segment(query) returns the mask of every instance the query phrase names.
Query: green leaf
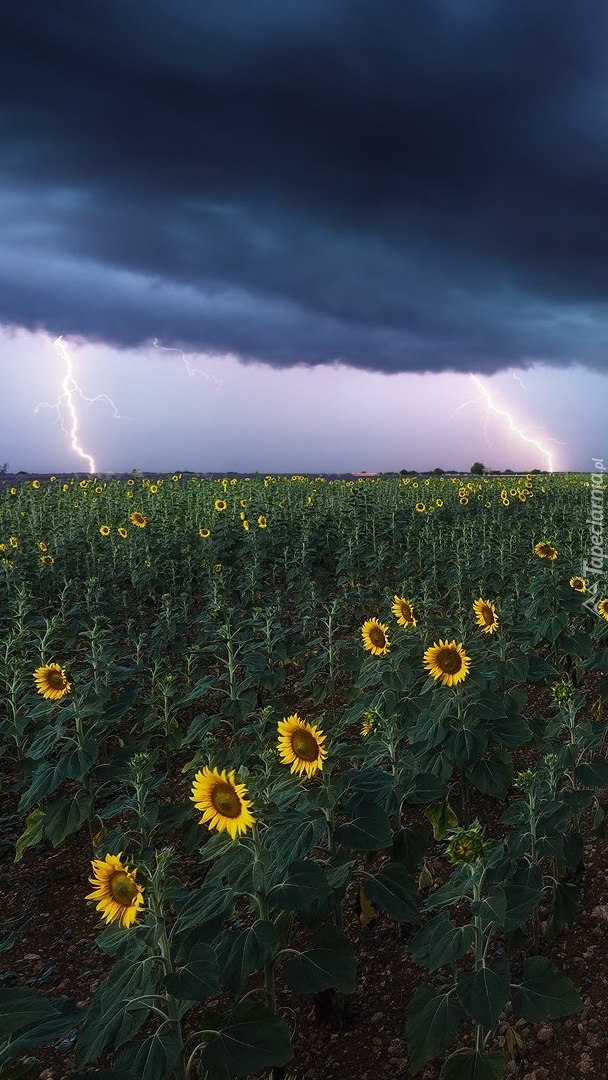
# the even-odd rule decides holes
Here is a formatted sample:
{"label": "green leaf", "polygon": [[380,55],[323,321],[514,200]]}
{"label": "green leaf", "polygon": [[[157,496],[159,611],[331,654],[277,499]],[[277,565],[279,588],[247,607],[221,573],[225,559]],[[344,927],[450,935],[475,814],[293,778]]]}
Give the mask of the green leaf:
{"label": "green leaf", "polygon": [[213,949],[205,943],[197,943],[192,950],[185,965],[177,971],[166,976],[165,985],[170,994],[182,1000],[195,1001],[203,1001],[220,992],[220,973],[218,959]]}
{"label": "green leaf", "polygon": [[477,971],[460,973],[457,984],[459,1000],[471,1018],[488,1030],[493,1030],[498,1024],[501,1013],[509,999],[510,985],[510,976],[509,965],[506,957],[498,957],[489,965],[484,965]]}
{"label": "green leaf", "polygon": [[18,837],[15,847],[15,862],[19,862],[27,849],[36,845],[42,840],[44,835],[45,813],[43,809],[37,808],[30,813],[26,819],[25,828],[22,834]]}
{"label": "green leaf", "polygon": [[321,866],[313,860],[300,860],[291,864],[284,873],[282,880],[274,885],[269,891],[268,898],[270,904],[274,909],[293,911],[303,910],[316,901],[326,898],[331,891],[325,874]]}
{"label": "green leaf", "polygon": [[394,834],[391,857],[391,862],[400,862],[411,872],[415,871],[424,861],[431,833],[427,825],[423,824],[407,828],[400,829]]}
{"label": "green leaf", "polygon": [[456,927],[452,924],[446,911],[432,918],[414,937],[410,947],[412,957],[416,963],[433,971],[447,964],[453,964],[473,945],[475,938],[475,931],[472,924]]}
{"label": "green leaf", "polygon": [[434,838],[436,840],[443,840],[449,829],[458,826],[458,819],[446,799],[431,805],[425,809],[425,815],[432,825]]}
{"label": "green leaf", "polygon": [[443,993],[439,993],[423,983],[415,991],[407,1010],[406,1034],[410,1066],[413,1073],[417,1073],[430,1060],[451,1044],[466,1014],[453,990]]}
{"label": "green leaf", "polygon": [[242,994],[249,974],[262,967],[278,943],[278,936],[274,924],[268,921],[258,920],[250,927],[238,933],[226,933],[222,938],[217,948],[217,956],[223,984],[236,994]]}
{"label": "green leaf", "polygon": [[260,1003],[247,999],[238,1004],[227,1020],[222,1023],[215,1018],[208,1023],[218,1032],[207,1044],[202,1054],[202,1064],[206,1070],[222,1070],[233,1076],[245,1076],[271,1066],[279,1067],[287,1064],[293,1056],[289,1030],[285,1022]]}
{"label": "green leaf", "polygon": [[149,963],[119,960],[114,966],[108,978],[97,991],[90,1006],[76,1043],[75,1058],[77,1067],[95,1060],[108,1050],[117,1048],[130,1039],[142,1025],[149,1013],[149,1006],[127,1009],[127,1004],[138,997],[153,993],[155,988]]}
{"label": "green leaf", "polygon": [[477,727],[473,729],[464,728],[451,733],[444,742],[444,749],[447,755],[454,765],[462,767],[471,767],[480,761],[487,747],[488,741],[488,733],[484,727]]}
{"label": "green leaf", "polygon": [[516,683],[525,683],[528,679],[528,675],[530,667],[530,661],[528,657],[525,653],[518,651],[512,655],[512,657],[506,660],[504,671],[506,679]]}
{"label": "green leaf", "polygon": [[117,1057],[117,1069],[128,1069],[133,1080],[168,1080],[182,1052],[181,1038],[175,1025],[163,1024],[154,1034],[143,1040],[129,1044]]}
{"label": "green leaf", "polygon": [[45,832],[54,847],[58,846],[61,842],[80,828],[83,823],[90,818],[92,806],[92,795],[81,789],[72,798],[59,799],[52,802],[47,809],[45,821]]}
{"label": "green leaf", "polygon": [[506,916],[506,895],[503,888],[497,884],[491,887],[487,897],[478,903],[471,904],[471,913],[475,916],[479,916],[481,923],[482,933],[487,934],[491,925],[501,928],[504,924]]}
{"label": "green leaf", "polygon": [[19,812],[25,812],[56,790],[65,778],[66,759],[63,755],[57,763],[41,762],[33,774],[29,789],[21,798],[18,806]]}
{"label": "green leaf", "polygon": [[467,1051],[448,1058],[445,1064],[442,1075],[443,1080],[504,1080],[506,1073],[506,1060],[501,1054],[487,1054],[475,1051]]}
{"label": "green leaf", "polygon": [[509,932],[525,925],[542,898],[543,894],[542,873],[539,867],[535,865],[515,871],[511,879],[511,883],[504,886],[507,908],[504,929]]}
{"label": "green leaf", "polygon": [[178,928],[180,932],[202,925],[224,915],[230,907],[233,897],[233,891],[217,880],[204,885],[202,888],[190,895],[185,902],[177,904],[177,916]]}
{"label": "green leaf", "polygon": [[514,770],[511,756],[505,752],[497,751],[491,756],[477,762],[466,770],[466,775],[476,789],[482,793],[491,795],[496,798],[504,799],[511,785]]}
{"label": "green leaf", "polygon": [[398,922],[415,922],[419,921],[418,902],[418,894],[413,879],[401,863],[389,862],[383,866],[373,878],[366,878],[364,884],[364,891],[369,900],[385,911]]}
{"label": "green leaf", "polygon": [[320,817],[315,819],[289,819],[280,825],[273,824],[268,831],[268,836],[276,862],[284,867],[306,856],[312,847],[316,846],[325,828],[325,820]]}
{"label": "green leaf", "polygon": [[388,815],[382,808],[370,802],[357,802],[354,813],[353,820],[349,823],[338,826],[335,831],[335,841],[357,852],[381,850],[390,847],[392,839]]}
{"label": "green leaf", "polygon": [[283,968],[283,980],[296,993],[309,994],[332,988],[336,988],[345,994],[354,993],[356,986],[356,956],[352,944],[337,927],[328,924],[321,927],[314,936],[311,949],[287,960]]}
{"label": "green leaf", "polygon": [[575,777],[578,783],[584,787],[591,787],[608,788],[608,760],[601,758],[596,758],[590,763],[577,766],[574,771]]}
{"label": "green leaf", "polygon": [[41,1021],[58,1016],[58,1011],[48,998],[38,990],[18,987],[0,989],[0,1038],[4,1039],[13,1035],[23,1028],[33,1026]]}
{"label": "green leaf", "polygon": [[571,981],[545,957],[533,956],[525,961],[523,979],[517,990],[512,1002],[514,1009],[527,1021],[537,1023],[565,1016],[582,1010],[583,1002]]}

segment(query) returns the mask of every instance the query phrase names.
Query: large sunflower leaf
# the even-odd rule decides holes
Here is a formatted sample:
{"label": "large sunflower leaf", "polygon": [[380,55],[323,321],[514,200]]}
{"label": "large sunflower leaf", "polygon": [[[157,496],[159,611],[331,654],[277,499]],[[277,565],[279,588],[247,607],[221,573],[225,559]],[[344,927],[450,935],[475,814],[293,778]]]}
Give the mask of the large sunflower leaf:
{"label": "large sunflower leaf", "polygon": [[213,1017],[213,1027],[217,1033],[207,1044],[202,1054],[202,1065],[209,1071],[218,1070],[222,1075],[245,1076],[273,1066],[279,1067],[288,1063],[293,1055],[289,1030],[285,1022],[273,1013],[264,1005],[251,999],[246,999],[239,1003],[228,1018],[223,1022]]}
{"label": "large sunflower leaf", "polygon": [[383,866],[374,877],[365,879],[364,890],[368,899],[388,913],[393,918],[399,922],[417,922],[419,918],[417,889],[411,876],[402,863],[390,862]]}
{"label": "large sunflower leaf", "polygon": [[165,985],[170,994],[182,1000],[195,1001],[203,1001],[220,991],[220,973],[218,959],[215,952],[207,943],[197,943],[192,950],[186,964],[177,971],[166,976]]}
{"label": "large sunflower leaf", "polygon": [[276,881],[270,889],[268,895],[268,899],[271,907],[280,910],[294,911],[303,910],[316,901],[324,899],[328,896],[331,890],[325,874],[321,866],[313,860],[295,860],[282,874],[280,880]]}
{"label": "large sunflower leaf", "polygon": [[500,1015],[509,998],[510,986],[510,974],[508,960],[504,957],[498,957],[491,964],[482,966],[479,970],[460,973],[457,984],[459,1000],[470,1016],[478,1023],[488,1030],[493,1030],[498,1024]]}
{"label": "large sunflower leaf", "polygon": [[274,924],[269,921],[258,920],[250,927],[238,933],[224,934],[217,947],[217,958],[221,972],[222,983],[236,994],[242,993],[249,975],[254,971],[261,968],[277,944],[278,936]]}
{"label": "large sunflower leaf", "polygon": [[426,1063],[450,1045],[457,1033],[459,1026],[466,1017],[465,1011],[452,990],[438,993],[430,987],[424,984],[416,988],[407,1010],[406,1034],[410,1066],[413,1073],[417,1073]]}
{"label": "large sunflower leaf", "polygon": [[148,1006],[126,1008],[129,1003],[143,996],[154,993],[155,987],[150,963],[138,961],[134,963],[127,960],[119,960],[114,966],[109,977],[96,992],[77,1040],[75,1050],[76,1067],[97,1059],[107,1050],[118,1048],[139,1030],[149,1013]]}
{"label": "large sunflower leaf", "polygon": [[513,999],[513,1007],[525,1020],[535,1023],[557,1018],[581,1011],[583,1003],[572,982],[544,956],[532,956],[525,961],[523,979],[519,985]]}
{"label": "large sunflower leaf", "polygon": [[444,1066],[442,1075],[445,1080],[504,1080],[506,1073],[506,1059],[500,1054],[487,1054],[475,1051],[468,1051],[448,1058]]}
{"label": "large sunflower leaf", "polygon": [[356,986],[356,955],[352,944],[337,927],[329,924],[321,927],[313,938],[312,948],[288,960],[283,967],[283,979],[294,992],[303,994],[316,993],[326,989],[335,988],[345,993],[354,993]]}

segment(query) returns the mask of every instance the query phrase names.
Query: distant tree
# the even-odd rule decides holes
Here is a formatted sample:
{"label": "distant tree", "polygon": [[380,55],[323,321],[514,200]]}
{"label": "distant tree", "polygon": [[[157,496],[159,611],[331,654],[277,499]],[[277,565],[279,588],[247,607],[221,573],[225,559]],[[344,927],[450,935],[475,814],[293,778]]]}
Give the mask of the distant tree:
{"label": "distant tree", "polygon": [[512,474],[513,472],[513,470],[508,468],[504,470],[505,475],[506,474]]}
{"label": "distant tree", "polygon": [[432,475],[442,475],[446,472],[445,471],[442,467],[437,467],[432,470]]}
{"label": "distant tree", "polygon": [[9,468],[9,464],[10,463],[6,462],[0,467],[0,475],[5,476],[8,472]]}
{"label": "distant tree", "polygon": [[534,468],[536,469],[532,469],[531,472],[533,474],[540,474],[541,470],[538,468]]}
{"label": "distant tree", "polygon": [[479,462],[474,462],[470,469],[470,473],[476,475],[483,475],[485,471],[485,466]]}

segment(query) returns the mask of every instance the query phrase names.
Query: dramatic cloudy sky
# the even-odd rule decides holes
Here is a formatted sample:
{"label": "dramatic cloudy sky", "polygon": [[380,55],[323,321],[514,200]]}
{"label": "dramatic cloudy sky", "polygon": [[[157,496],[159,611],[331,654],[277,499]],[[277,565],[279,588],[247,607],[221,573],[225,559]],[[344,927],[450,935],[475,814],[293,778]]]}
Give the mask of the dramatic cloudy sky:
{"label": "dramatic cloudy sky", "polygon": [[[80,438],[100,468],[302,470],[466,467],[476,458],[494,467],[555,467],[587,469],[604,451],[608,354],[608,4],[600,0],[312,0],[18,0],[0,13],[0,456],[19,469],[74,468],[79,464],[53,410],[35,405],[57,401],[67,367],[52,343],[61,334],[84,394],[112,396],[121,418],[102,402],[79,402]],[[488,412],[488,399],[512,418]]]}

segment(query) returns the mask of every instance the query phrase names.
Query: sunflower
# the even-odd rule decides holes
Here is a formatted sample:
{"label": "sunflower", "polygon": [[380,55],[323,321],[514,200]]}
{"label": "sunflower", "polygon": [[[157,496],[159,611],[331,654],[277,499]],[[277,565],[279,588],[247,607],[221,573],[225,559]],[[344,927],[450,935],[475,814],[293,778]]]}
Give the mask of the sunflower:
{"label": "sunflower", "polygon": [[257,520],[258,527],[264,530],[267,526],[267,520],[265,516],[266,515],[260,515]]}
{"label": "sunflower", "polygon": [[251,803],[246,797],[247,792],[244,784],[237,783],[234,770],[219,772],[206,766],[195,775],[190,798],[197,809],[204,812],[199,824],[207,824],[209,829],[216,829],[220,832],[227,831],[233,840],[256,823],[250,811]]}
{"label": "sunflower", "polygon": [[19,543],[18,539],[14,536],[10,536],[8,541],[10,546],[15,549],[19,547]]}
{"label": "sunflower", "polygon": [[214,572],[219,573],[221,573],[223,569],[223,565],[220,563],[216,563],[213,568]]}
{"label": "sunflower", "polygon": [[180,477],[179,476],[178,474],[173,474],[175,475],[172,475],[171,479],[173,483],[177,483],[178,482]]}
{"label": "sunflower", "polygon": [[443,685],[454,686],[465,679],[469,671],[471,660],[466,654],[462,645],[454,640],[450,642],[441,640],[426,650],[424,654],[424,664],[428,669],[433,678],[441,681]]}
{"label": "sunflower", "polygon": [[144,515],[136,511],[130,514],[130,520],[132,524],[139,528],[145,528],[147,524],[147,519]]}
{"label": "sunflower", "polygon": [[214,503],[214,509],[219,512],[224,512],[227,508],[227,504],[225,500],[221,499],[217,499]]}
{"label": "sunflower", "polygon": [[585,579],[579,576],[573,576],[569,582],[570,586],[575,590],[581,593],[585,593],[587,591],[587,587]]}
{"label": "sunflower", "polygon": [[390,642],[388,638],[388,627],[377,620],[372,618],[365,621],[361,629],[364,649],[376,656],[387,654],[390,648]]}
{"label": "sunflower", "polygon": [[150,493],[154,494],[158,493],[159,488],[157,484],[151,484],[149,488]]}
{"label": "sunflower", "polygon": [[133,488],[135,481],[131,478],[126,481],[126,485]]}
{"label": "sunflower", "polygon": [[412,606],[409,600],[395,595],[393,598],[392,611],[397,620],[398,624],[406,628],[409,626],[415,627],[417,625]]}
{"label": "sunflower", "polygon": [[56,663],[52,663],[36,669],[33,675],[36,685],[37,692],[47,699],[54,700],[59,700],[69,693],[71,686],[62,667]]}
{"label": "sunflower", "polygon": [[467,505],[469,500],[468,501],[468,496],[464,495],[459,498],[460,505]]}
{"label": "sunflower", "polygon": [[363,716],[361,726],[361,736],[365,738],[371,733],[376,721],[376,716],[374,712],[368,711]]}
{"label": "sunflower", "polygon": [[11,487],[8,493],[12,496],[16,496],[18,493],[18,489],[15,487]]}
{"label": "sunflower", "polygon": [[101,525],[99,529],[99,533],[103,536],[105,537],[109,536],[111,531],[109,526],[105,525]]}
{"label": "sunflower", "polygon": [[417,502],[415,506],[416,511],[421,513],[425,511],[425,504],[421,502]]}
{"label": "sunflower", "polygon": [[436,501],[436,506],[439,507],[443,507],[443,500],[439,498],[437,498]]}
{"label": "sunflower", "polygon": [[242,522],[242,525],[245,531],[249,531],[250,529],[250,524],[248,520],[244,519]]}
{"label": "sunflower", "polygon": [[492,634],[497,630],[499,622],[495,607],[493,603],[480,598],[473,603],[473,609],[476,616],[477,624],[481,628],[484,633]]}
{"label": "sunflower", "polygon": [[600,600],[597,606],[597,610],[599,615],[608,622],[608,597]]}
{"label": "sunflower", "polygon": [[120,537],[124,539],[127,537],[128,533],[127,529],[124,527],[118,527],[117,531]]}
{"label": "sunflower", "polygon": [[40,556],[40,560],[41,564],[46,565],[53,565],[55,560],[53,556],[49,554],[45,554]]}
{"label": "sunflower", "polygon": [[32,482],[32,488],[36,490],[40,489],[40,482],[39,480],[35,480],[33,481]]}
{"label": "sunflower", "polygon": [[199,537],[205,539],[210,537],[210,530],[207,528],[200,528],[199,531]]}
{"label": "sunflower", "polygon": [[95,890],[87,895],[85,899],[98,901],[96,908],[106,923],[120,922],[124,929],[132,926],[143,905],[143,888],[136,881],[137,868],[131,871],[121,860],[122,853],[116,856],[109,854],[103,859],[91,861],[94,876],[88,879],[95,886]]}
{"label": "sunflower", "polygon": [[45,553],[48,551],[48,547],[45,542],[40,541],[42,542],[39,542],[38,547],[41,552]]}
{"label": "sunflower", "polygon": [[131,490],[130,490],[126,492],[126,496],[128,499],[132,499],[134,496],[134,492]]}
{"label": "sunflower", "polygon": [[317,726],[309,724],[299,718],[298,714],[293,714],[278,723],[278,731],[279,737],[278,748],[281,759],[284,764],[291,764],[290,772],[301,775],[305,772],[309,778],[313,776],[317,770],[321,770],[328,751],[322,748],[326,738]]}
{"label": "sunflower", "polygon": [[534,550],[537,555],[541,558],[547,558],[553,562],[558,557],[558,550],[552,545],[546,541],[536,543]]}
{"label": "sunflower", "polygon": [[97,485],[94,490],[96,494],[100,494],[103,492],[103,488],[101,485]]}

